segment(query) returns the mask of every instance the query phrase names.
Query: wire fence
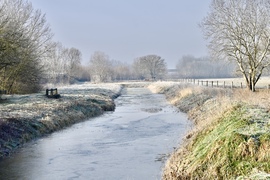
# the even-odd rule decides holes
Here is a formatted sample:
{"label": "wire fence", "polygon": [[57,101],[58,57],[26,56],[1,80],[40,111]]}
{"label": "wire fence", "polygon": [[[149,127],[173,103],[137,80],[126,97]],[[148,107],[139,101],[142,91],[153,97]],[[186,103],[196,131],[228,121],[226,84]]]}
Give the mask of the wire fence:
{"label": "wire fence", "polygon": [[[210,87],[215,88],[213,87],[224,88],[231,88],[231,89],[235,88],[242,89],[247,88],[246,83],[242,82],[238,80],[237,81],[229,80],[214,80],[196,79],[179,79],[175,80],[172,81],[174,81],[186,83],[191,83],[195,85],[206,86],[206,87]],[[270,89],[270,84],[261,84],[256,86],[256,89]]]}

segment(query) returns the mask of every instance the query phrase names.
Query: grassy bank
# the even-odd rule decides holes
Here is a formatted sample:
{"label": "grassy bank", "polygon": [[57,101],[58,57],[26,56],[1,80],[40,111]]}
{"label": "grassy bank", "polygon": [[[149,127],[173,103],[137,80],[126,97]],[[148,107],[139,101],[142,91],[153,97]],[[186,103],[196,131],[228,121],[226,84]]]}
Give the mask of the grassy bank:
{"label": "grassy bank", "polygon": [[164,93],[169,101],[183,111],[187,113],[190,119],[194,121],[194,128],[186,137],[181,147],[174,152],[166,163],[163,174],[163,179],[265,179],[270,178],[270,140],[270,132],[269,128],[270,124],[269,104],[270,96],[269,92],[263,91],[254,93],[244,90],[216,89],[193,86],[186,84],[164,83],[156,83],[149,86],[150,90],[160,93]]}
{"label": "grassy bank", "polygon": [[28,95],[12,95],[1,97],[7,99],[1,101],[0,108],[0,159],[10,155],[10,153],[30,140],[64,128],[73,124],[91,117],[99,115],[106,111],[114,110],[115,106],[113,99],[119,95],[122,87],[120,85],[106,84],[101,84],[97,85],[91,84],[83,84],[81,85],[77,85],[58,88],[58,92],[62,95],[60,99],[49,99],[44,96],[45,92],[44,93]]}

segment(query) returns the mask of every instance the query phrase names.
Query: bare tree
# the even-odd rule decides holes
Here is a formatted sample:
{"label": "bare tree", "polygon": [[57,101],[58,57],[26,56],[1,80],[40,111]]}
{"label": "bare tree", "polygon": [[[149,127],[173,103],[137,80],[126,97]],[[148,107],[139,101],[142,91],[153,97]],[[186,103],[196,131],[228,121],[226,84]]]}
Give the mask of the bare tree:
{"label": "bare tree", "polygon": [[66,63],[64,59],[65,57],[64,53],[66,49],[60,42],[54,42],[51,44],[52,48],[48,51],[47,52],[46,61],[44,61],[44,68],[46,76],[47,83],[53,83],[51,84],[61,83],[65,83],[64,80],[65,71]]}
{"label": "bare tree", "polygon": [[152,79],[153,80],[160,79],[164,79],[167,73],[167,66],[164,59],[163,60],[160,56],[154,55],[147,55],[138,58],[134,60],[133,67],[134,70],[139,77],[148,78]]}
{"label": "bare tree", "polygon": [[109,56],[103,52],[97,51],[92,54],[92,55],[89,62],[90,67],[90,71],[91,81],[98,82],[102,82],[111,81],[112,77],[111,61],[109,60]]}
{"label": "bare tree", "polygon": [[238,69],[244,77],[247,86],[251,91],[255,91],[255,86],[265,69],[269,66],[270,62],[269,58],[270,54],[270,0],[213,0],[210,7],[210,12],[201,23],[200,25],[204,32],[205,37],[209,40],[209,47],[211,54],[219,59],[224,59],[236,62]]}
{"label": "bare tree", "polygon": [[147,72],[146,72],[144,67],[142,63],[141,63],[139,58],[136,58],[133,63],[132,66],[132,68],[135,80],[136,79],[142,80],[149,77],[147,77]]}
{"label": "bare tree", "polygon": [[131,78],[131,69],[129,64],[124,63],[120,61],[112,60],[111,62],[112,66],[113,80],[127,80]]}
{"label": "bare tree", "polygon": [[89,67],[88,66],[80,65],[78,73],[78,78],[77,76],[78,81],[90,81],[89,71]]}
{"label": "bare tree", "polygon": [[69,83],[73,83],[75,79],[79,76],[79,74],[81,63],[82,55],[80,51],[80,50],[77,49],[72,47],[73,48],[68,49],[67,48],[65,52],[64,50],[65,58],[65,74],[67,75],[68,81]]}

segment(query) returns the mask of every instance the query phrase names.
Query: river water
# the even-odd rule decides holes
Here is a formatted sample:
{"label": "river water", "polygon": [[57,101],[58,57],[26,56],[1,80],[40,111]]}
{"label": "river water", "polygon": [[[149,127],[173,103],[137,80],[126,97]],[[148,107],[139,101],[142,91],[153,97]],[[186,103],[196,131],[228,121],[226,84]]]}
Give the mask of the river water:
{"label": "river water", "polygon": [[173,151],[174,147],[178,146],[183,136],[190,129],[191,125],[185,114],[179,112],[173,107],[166,102],[164,95],[156,94],[152,94],[148,89],[142,88],[128,88],[123,90],[123,95],[116,99],[116,110],[95,118],[77,124],[27,144],[11,157],[0,162],[0,179],[45,180],[69,180],[82,179],[105,180],[151,180],[160,179],[163,166],[164,166],[164,155]]}

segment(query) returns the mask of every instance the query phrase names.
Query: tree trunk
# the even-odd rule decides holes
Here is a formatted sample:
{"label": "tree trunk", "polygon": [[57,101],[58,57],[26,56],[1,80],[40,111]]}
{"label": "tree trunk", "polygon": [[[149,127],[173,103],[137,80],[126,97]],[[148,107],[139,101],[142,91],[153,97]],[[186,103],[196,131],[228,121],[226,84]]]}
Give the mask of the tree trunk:
{"label": "tree trunk", "polygon": [[247,89],[253,92],[255,92],[255,85],[256,83],[251,76],[247,78],[245,76],[246,84]]}
{"label": "tree trunk", "polygon": [[256,83],[252,82],[252,87],[251,91],[254,92],[255,92],[255,84]]}
{"label": "tree trunk", "polygon": [[251,79],[251,77],[249,77],[244,73],[242,73],[244,78],[246,82],[246,87],[248,90],[252,90]]}
{"label": "tree trunk", "polygon": [[252,86],[251,91],[254,92],[255,92],[256,79],[256,75],[254,74],[256,74],[254,69],[251,75],[251,88]]}

